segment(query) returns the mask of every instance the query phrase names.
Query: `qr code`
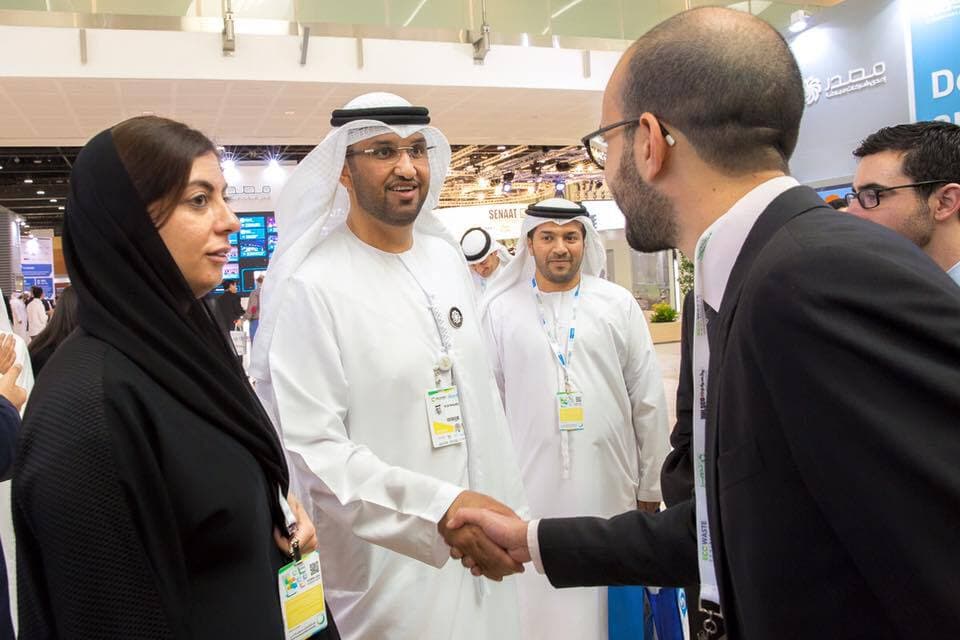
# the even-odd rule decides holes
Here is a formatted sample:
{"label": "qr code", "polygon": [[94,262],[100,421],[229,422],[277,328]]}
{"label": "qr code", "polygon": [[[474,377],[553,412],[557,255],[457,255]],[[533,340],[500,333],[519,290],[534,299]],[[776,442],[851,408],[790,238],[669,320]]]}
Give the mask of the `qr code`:
{"label": "qr code", "polygon": [[320,570],[320,566],[319,562],[315,561],[315,562],[310,563],[309,568],[310,576],[313,577],[319,574]]}

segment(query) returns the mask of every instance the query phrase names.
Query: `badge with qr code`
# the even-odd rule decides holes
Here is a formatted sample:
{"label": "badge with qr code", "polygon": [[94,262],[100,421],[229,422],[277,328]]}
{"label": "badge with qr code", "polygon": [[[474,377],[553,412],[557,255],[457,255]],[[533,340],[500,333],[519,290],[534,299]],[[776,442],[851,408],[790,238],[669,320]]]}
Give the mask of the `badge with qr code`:
{"label": "badge with qr code", "polygon": [[278,585],[286,640],[303,640],[328,627],[319,555],[315,551],[306,555],[298,562],[291,563],[281,568],[278,573]]}

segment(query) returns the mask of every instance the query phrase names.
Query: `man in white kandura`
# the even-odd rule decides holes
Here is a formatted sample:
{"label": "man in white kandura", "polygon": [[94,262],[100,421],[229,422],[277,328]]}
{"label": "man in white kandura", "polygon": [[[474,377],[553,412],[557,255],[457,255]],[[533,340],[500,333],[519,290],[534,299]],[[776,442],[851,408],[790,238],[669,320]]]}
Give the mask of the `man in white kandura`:
{"label": "man in white kandura", "polygon": [[473,278],[477,288],[478,296],[482,296],[492,281],[502,273],[512,257],[503,245],[493,239],[489,232],[480,227],[474,227],[467,230],[461,238],[460,243],[465,258],[472,272]]}
{"label": "man in white kandura", "polygon": [[299,164],[281,194],[276,213],[280,237],[261,298],[261,322],[254,348],[252,373],[257,380],[257,391],[281,433],[300,494],[313,502],[327,596],[344,639],[441,640],[520,639],[516,578],[498,584],[473,577],[448,559],[452,548],[475,550],[484,573],[497,580],[520,567],[475,528],[463,536],[450,536],[445,522],[459,508],[481,503],[505,513],[525,509],[522,483],[483,339],[473,287],[460,247],[433,212],[450,162],[450,147],[443,134],[428,125],[428,111],[389,93],[363,95],[333,113],[331,134]]}
{"label": "man in white kandura", "polygon": [[[517,256],[489,291],[484,316],[491,337],[494,365],[532,513],[538,517],[564,517],[582,513],[606,518],[631,508],[655,512],[661,500],[659,473],[669,449],[666,400],[657,358],[642,311],[628,291],[597,276],[605,264],[605,250],[585,207],[557,197],[529,207],[523,224]],[[607,588],[554,589],[544,576],[531,572],[519,577],[524,640],[607,639]]]}

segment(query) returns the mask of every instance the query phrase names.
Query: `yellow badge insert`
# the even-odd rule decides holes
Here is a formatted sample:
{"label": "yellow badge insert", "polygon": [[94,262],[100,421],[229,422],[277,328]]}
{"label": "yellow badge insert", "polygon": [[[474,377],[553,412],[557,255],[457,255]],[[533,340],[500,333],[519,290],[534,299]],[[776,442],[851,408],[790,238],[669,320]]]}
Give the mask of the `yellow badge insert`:
{"label": "yellow badge insert", "polygon": [[557,400],[558,422],[560,431],[579,431],[584,429],[584,409],[582,392],[561,392],[557,393]]}
{"label": "yellow badge insert", "polygon": [[286,640],[303,640],[312,636],[328,626],[319,556],[315,551],[304,556],[301,561],[291,563],[281,568],[278,573],[278,585]]}

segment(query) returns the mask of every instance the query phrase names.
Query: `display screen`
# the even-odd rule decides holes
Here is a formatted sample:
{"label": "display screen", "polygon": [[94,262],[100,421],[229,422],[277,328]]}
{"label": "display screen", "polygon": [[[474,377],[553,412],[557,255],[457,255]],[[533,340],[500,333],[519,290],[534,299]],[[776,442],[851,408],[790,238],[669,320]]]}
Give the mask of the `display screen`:
{"label": "display screen", "polygon": [[268,216],[266,219],[267,231],[271,234],[277,234],[277,229],[276,220],[274,216]]}
{"label": "display screen", "polygon": [[278,239],[278,235],[272,234],[267,236],[267,245],[268,257],[272,257],[277,245]]}
{"label": "display screen", "polygon": [[244,213],[239,215],[240,224],[241,228],[232,242],[236,244],[238,255],[238,264],[239,270],[237,274],[239,290],[242,295],[248,295],[255,287],[256,274],[265,273],[267,269],[269,257],[272,253],[277,241],[275,218],[271,213]]}

